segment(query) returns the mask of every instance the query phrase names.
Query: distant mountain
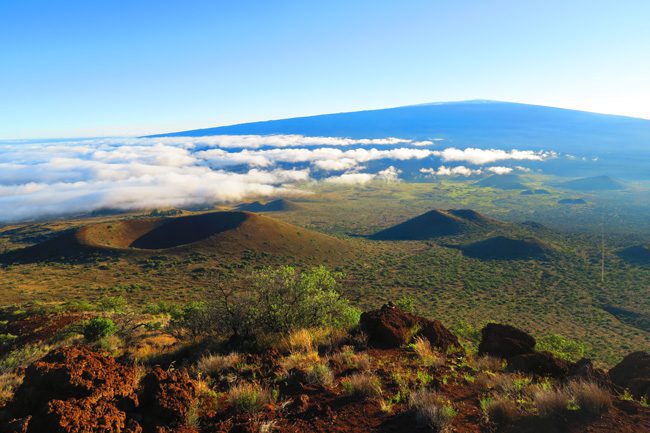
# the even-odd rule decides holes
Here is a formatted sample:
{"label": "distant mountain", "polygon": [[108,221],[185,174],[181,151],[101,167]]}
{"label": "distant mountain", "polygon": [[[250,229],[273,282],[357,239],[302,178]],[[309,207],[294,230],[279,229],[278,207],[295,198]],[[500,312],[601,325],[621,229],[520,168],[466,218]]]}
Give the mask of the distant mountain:
{"label": "distant mountain", "polygon": [[442,138],[451,145],[460,146],[541,149],[550,149],[563,152],[615,153],[621,150],[647,152],[650,141],[650,120],[525,104],[491,101],[464,101],[458,102],[425,104],[375,110],[331,114],[256,122],[155,135],[150,137],[179,136],[204,136],[226,134],[238,135],[249,134],[300,134],[310,136],[342,136],[358,138],[396,137],[414,139]]}
{"label": "distant mountain", "polygon": [[298,205],[288,200],[284,199],[277,199],[266,203],[262,203],[257,201],[250,203],[245,203],[238,206],[237,209],[240,210],[252,212],[276,212],[289,211],[297,209]]}
{"label": "distant mountain", "polygon": [[579,191],[598,191],[619,190],[625,188],[624,184],[608,176],[596,176],[594,177],[582,178],[562,183],[559,185],[561,188]]}
{"label": "distant mountain", "polygon": [[372,239],[383,240],[423,240],[443,236],[459,234],[473,230],[495,226],[499,224],[496,220],[490,219],[472,210],[466,209],[459,210],[432,210],[416,217],[396,225],[380,231],[371,236]]}
{"label": "distant mountain", "polygon": [[500,175],[495,174],[487,177],[475,183],[475,184],[480,186],[508,190],[528,189],[522,182],[521,178],[517,175],[510,174]]}
{"label": "distant mountain", "polygon": [[502,236],[497,236],[463,246],[460,248],[466,256],[482,259],[515,260],[538,258],[543,258],[553,250],[550,247],[537,239],[531,238],[518,239]]}

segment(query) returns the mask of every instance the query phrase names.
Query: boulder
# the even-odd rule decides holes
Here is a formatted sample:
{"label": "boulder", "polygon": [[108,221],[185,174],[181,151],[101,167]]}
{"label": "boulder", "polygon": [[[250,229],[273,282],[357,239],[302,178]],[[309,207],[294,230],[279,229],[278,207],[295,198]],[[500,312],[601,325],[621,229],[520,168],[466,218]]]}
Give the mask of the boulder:
{"label": "boulder", "polygon": [[381,348],[397,348],[409,343],[416,336],[421,336],[429,340],[433,346],[440,348],[444,350],[451,346],[459,346],[458,340],[440,321],[433,321],[404,311],[391,304],[386,304],[379,309],[362,313],[360,321],[360,327],[367,334],[369,346]]}
{"label": "boulder", "polygon": [[507,359],[515,356],[534,352],[536,341],[531,335],[519,329],[509,325],[490,323],[483,328],[481,332],[482,336],[478,351],[478,355],[488,355]]}
{"label": "boulder", "polygon": [[534,375],[551,377],[559,379],[566,378],[569,370],[569,362],[554,357],[550,352],[537,352],[520,354],[508,359],[508,364],[507,369],[510,371],[515,371]]}
{"label": "boulder", "polygon": [[192,404],[197,396],[196,384],[191,379],[186,370],[172,370],[166,371],[159,367],[155,367],[152,371],[145,376],[142,382],[143,388],[141,410],[147,418],[147,424],[158,426],[177,426],[184,422]]}
{"label": "boulder", "polygon": [[609,377],[614,384],[623,389],[627,388],[637,399],[645,395],[650,397],[650,353],[642,351],[638,351],[629,354],[618,364],[609,370]]}

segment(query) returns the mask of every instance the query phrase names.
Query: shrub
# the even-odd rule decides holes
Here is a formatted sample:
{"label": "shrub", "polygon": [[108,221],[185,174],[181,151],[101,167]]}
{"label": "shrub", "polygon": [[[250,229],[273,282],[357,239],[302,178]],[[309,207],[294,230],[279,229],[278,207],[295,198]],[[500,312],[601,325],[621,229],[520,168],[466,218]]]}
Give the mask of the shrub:
{"label": "shrub", "polygon": [[503,396],[496,396],[498,397],[481,399],[480,404],[482,410],[487,420],[500,427],[504,427],[514,422],[518,416],[517,405],[513,400]]}
{"label": "shrub", "polygon": [[585,344],[569,339],[558,334],[549,334],[537,339],[536,350],[541,351],[547,351],[562,359],[574,362],[584,357],[585,351]]}
{"label": "shrub", "polygon": [[533,402],[540,416],[544,418],[556,418],[565,412],[569,403],[569,397],[566,391],[561,389],[539,389],[533,393]]}
{"label": "shrub", "polygon": [[82,333],[87,341],[94,342],[113,334],[116,330],[115,324],[110,318],[100,317],[96,317],[83,323]]}
{"label": "shrub", "polygon": [[237,295],[232,291],[227,291],[220,286],[217,302],[213,304],[213,321],[224,330],[245,336],[253,336],[263,333],[287,333],[302,328],[339,327],[348,327],[357,324],[360,316],[360,311],[350,305],[341,295],[337,289],[337,279],[341,274],[331,272],[321,265],[301,272],[290,266],[282,266],[277,268],[266,268],[253,274],[250,279],[250,291]]}
{"label": "shrub", "polygon": [[450,402],[437,392],[422,388],[411,393],[409,399],[409,407],[415,411],[417,424],[421,427],[428,427],[438,432],[444,432],[448,430],[451,422],[457,413]]}
{"label": "shrub", "polygon": [[213,375],[218,374],[225,370],[233,368],[242,361],[241,355],[235,352],[225,355],[211,354],[204,356],[198,361],[197,366],[198,371],[207,375]]}
{"label": "shrub", "polygon": [[5,334],[0,334],[0,348],[13,344],[16,339],[18,338],[17,336],[10,333],[3,333]]}
{"label": "shrub", "polygon": [[258,410],[266,404],[273,403],[273,398],[272,393],[267,389],[262,387],[258,384],[254,383],[241,383],[231,387],[227,394],[226,398],[231,407],[237,412],[253,412]]}
{"label": "shrub", "polygon": [[357,373],[343,379],[341,383],[346,393],[353,396],[372,397],[377,397],[382,395],[381,382],[378,377],[370,373]]}
{"label": "shrub", "polygon": [[603,389],[597,383],[579,381],[581,382],[572,382],[569,387],[570,392],[573,397],[582,410],[594,416],[596,416],[607,411],[612,404],[612,400],[608,391]]}

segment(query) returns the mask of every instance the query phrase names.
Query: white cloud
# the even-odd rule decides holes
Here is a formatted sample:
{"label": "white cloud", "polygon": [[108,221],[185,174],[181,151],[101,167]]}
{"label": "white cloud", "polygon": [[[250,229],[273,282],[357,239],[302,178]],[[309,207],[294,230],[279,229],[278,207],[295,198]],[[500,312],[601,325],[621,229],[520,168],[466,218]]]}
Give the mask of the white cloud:
{"label": "white cloud", "polygon": [[421,173],[429,175],[448,176],[469,176],[483,173],[481,169],[471,169],[467,167],[463,166],[459,166],[449,167],[442,165],[438,169],[430,168],[424,168],[420,169]]}
{"label": "white cloud", "polygon": [[[0,222],[11,221],[90,211],[101,208],[136,209],[237,201],[253,196],[271,196],[301,193],[298,186],[325,172],[343,172],[339,175],[326,177],[325,182],[343,184],[363,184],[374,180],[397,181],[401,172],[394,164],[379,172],[362,172],[367,163],[380,160],[393,161],[422,160],[433,157],[483,164],[497,160],[540,160],[551,157],[553,153],[448,148],[441,151],[425,148],[440,140],[418,141],[397,138],[355,139],[336,137],[305,137],[298,135],[250,136],[237,136],[141,138],[109,138],[46,142],[0,142]],[[482,171],[461,166],[449,168],[442,166],[437,169],[423,169],[423,173],[443,175],[470,175]]]}
{"label": "white cloud", "polygon": [[501,166],[492,166],[485,169],[488,171],[498,175],[508,174],[512,172],[513,168]]}
{"label": "white cloud", "polygon": [[515,150],[508,151],[496,149],[486,149],[468,148],[464,149],[448,148],[441,151],[433,151],[433,154],[438,156],[445,161],[463,162],[468,162],[477,165],[482,165],[505,160],[521,160],[542,161],[549,158],[555,157],[555,154],[551,152],[522,150]]}

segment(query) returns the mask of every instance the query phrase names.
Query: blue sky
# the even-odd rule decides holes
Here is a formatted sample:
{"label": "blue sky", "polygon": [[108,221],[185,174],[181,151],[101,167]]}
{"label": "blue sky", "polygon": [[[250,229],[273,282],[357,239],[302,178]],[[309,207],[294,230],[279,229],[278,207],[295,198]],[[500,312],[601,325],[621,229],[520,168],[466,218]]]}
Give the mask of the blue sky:
{"label": "blue sky", "polygon": [[533,103],[650,118],[650,4],[647,0],[603,1],[564,0],[332,1],[151,1],[145,0],[67,1],[1,0],[0,13],[0,138],[57,137],[146,134],[276,118],[451,100],[492,99]]}

